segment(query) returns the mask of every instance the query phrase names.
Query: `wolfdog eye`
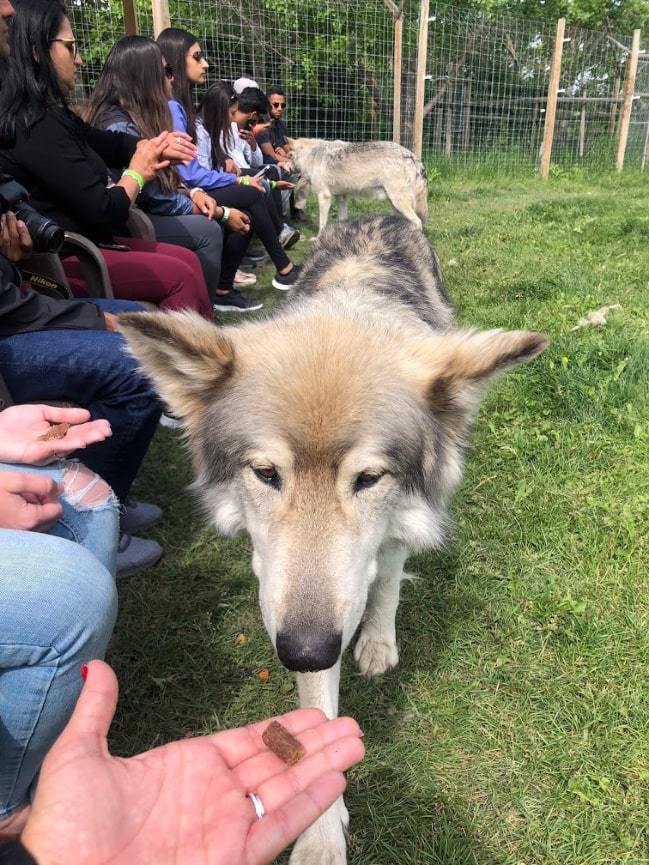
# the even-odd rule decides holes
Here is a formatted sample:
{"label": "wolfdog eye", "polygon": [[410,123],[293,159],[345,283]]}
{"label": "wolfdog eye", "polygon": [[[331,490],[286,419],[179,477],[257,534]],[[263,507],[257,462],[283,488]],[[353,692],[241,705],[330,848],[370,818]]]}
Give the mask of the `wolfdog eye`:
{"label": "wolfdog eye", "polygon": [[254,467],[253,465],[252,469],[255,475],[263,482],[278,489],[280,485],[280,478],[275,468],[271,466],[267,467]]}
{"label": "wolfdog eye", "polygon": [[354,488],[356,492],[372,487],[384,476],[385,472],[362,472],[355,478]]}

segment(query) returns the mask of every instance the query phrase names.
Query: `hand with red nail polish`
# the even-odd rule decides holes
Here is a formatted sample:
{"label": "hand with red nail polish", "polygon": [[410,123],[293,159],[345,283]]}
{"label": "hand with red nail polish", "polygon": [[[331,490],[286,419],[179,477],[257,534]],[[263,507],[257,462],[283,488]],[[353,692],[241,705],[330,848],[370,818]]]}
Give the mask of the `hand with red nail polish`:
{"label": "hand with red nail polish", "polygon": [[[128,759],[110,756],[106,739],[117,703],[117,681],[109,665],[93,660],[73,716],[43,764],[32,810],[20,840],[41,865],[198,865],[266,865],[311,824],[343,793],[346,784],[343,772],[364,757],[359,726],[350,718],[327,719],[318,709],[299,709],[278,719],[303,745],[307,754],[294,766],[287,766],[263,744],[262,734],[270,721],[202,737],[175,742]],[[258,794],[267,813],[258,820],[249,792]]]}

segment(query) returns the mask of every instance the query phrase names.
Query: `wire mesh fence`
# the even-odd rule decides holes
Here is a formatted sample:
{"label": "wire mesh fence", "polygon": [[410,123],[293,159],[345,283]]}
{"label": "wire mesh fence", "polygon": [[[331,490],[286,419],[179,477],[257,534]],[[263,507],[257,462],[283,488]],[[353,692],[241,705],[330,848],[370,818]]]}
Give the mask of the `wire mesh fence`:
{"label": "wire mesh fence", "polygon": [[[195,34],[210,62],[208,83],[251,76],[265,89],[278,84],[287,91],[289,111],[286,119],[293,134],[352,140],[391,139],[395,74],[401,82],[401,142],[413,146],[420,2],[406,0],[403,12],[403,58],[400,72],[394,68],[393,16],[385,0],[169,0],[170,22]],[[423,155],[435,160],[486,163],[508,170],[537,166],[543,136],[550,66],[555,38],[554,28],[526,17],[492,15],[439,3],[430,5],[423,122]],[[564,44],[552,159],[557,167],[579,164],[614,165],[624,88],[631,34],[610,34],[568,26]],[[98,75],[110,46],[125,32],[121,0],[71,0],[72,17],[85,59],[81,88],[86,93]],[[642,166],[649,127],[649,56],[641,53],[627,149],[627,166]],[[152,35],[153,25],[150,0],[136,0],[139,33]]]}

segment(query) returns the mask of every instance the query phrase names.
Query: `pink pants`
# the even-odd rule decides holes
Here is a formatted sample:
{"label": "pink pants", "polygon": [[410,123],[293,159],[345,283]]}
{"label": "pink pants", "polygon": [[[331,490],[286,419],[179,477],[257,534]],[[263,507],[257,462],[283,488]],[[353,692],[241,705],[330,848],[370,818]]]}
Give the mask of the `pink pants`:
{"label": "pink pants", "polygon": [[[131,251],[100,250],[107,264],[115,298],[137,301],[151,301],[166,310],[190,309],[196,311],[209,320],[213,320],[213,312],[201,266],[198,258],[191,250],[175,245],[140,239],[118,237],[115,242],[129,247]],[[85,296],[85,288],[78,259],[73,257],[64,259],[63,266],[75,296]]]}

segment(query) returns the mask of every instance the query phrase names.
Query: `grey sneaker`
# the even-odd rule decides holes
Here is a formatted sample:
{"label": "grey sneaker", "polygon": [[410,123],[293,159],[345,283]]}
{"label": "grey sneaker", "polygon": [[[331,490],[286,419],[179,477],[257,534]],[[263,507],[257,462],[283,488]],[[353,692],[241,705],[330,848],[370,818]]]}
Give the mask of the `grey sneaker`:
{"label": "grey sneaker", "polygon": [[120,535],[117,557],[117,578],[128,576],[149,568],[156,564],[162,555],[162,547],[155,541],[137,537],[125,533]]}
{"label": "grey sneaker", "polygon": [[177,418],[169,414],[163,413],[159,420],[159,424],[165,428],[174,429],[182,427],[182,422]]}
{"label": "grey sneaker", "polygon": [[284,249],[288,249],[295,245],[300,239],[300,232],[286,223],[285,223],[278,237],[279,243]]}
{"label": "grey sneaker", "polygon": [[121,532],[131,535],[147,530],[157,523],[162,518],[162,512],[160,508],[153,504],[145,502],[127,499],[124,508],[120,523]]}

